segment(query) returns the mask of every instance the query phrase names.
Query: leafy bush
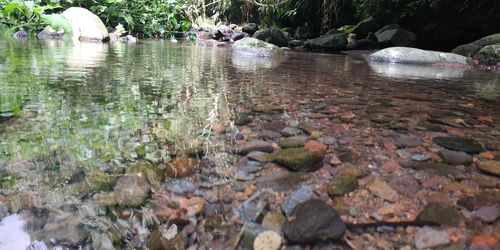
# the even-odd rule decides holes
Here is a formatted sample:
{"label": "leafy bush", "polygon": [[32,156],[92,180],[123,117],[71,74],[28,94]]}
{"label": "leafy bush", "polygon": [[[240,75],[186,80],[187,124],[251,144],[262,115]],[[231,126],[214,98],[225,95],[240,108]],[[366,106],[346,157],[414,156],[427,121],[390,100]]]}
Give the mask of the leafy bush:
{"label": "leafy bush", "polygon": [[60,5],[56,4],[52,4],[40,5],[40,1],[27,1],[13,0],[15,1],[0,0],[0,6],[1,10],[0,15],[0,26],[4,26],[8,31],[13,32],[21,29],[31,31],[42,29],[46,25],[46,21],[42,17],[46,11],[57,9],[61,7]]}

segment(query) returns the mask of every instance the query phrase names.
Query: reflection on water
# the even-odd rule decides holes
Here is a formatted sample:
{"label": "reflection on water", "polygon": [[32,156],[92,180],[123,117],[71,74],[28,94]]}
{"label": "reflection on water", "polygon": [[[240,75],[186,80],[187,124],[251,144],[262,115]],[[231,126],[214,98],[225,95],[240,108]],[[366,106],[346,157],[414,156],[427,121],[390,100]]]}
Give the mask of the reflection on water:
{"label": "reflection on water", "polygon": [[463,77],[465,69],[461,68],[456,68],[434,67],[427,65],[404,64],[400,63],[387,63],[370,61],[368,63],[370,67],[374,72],[383,76],[390,77],[398,79],[406,79],[410,78],[423,79],[438,79],[445,80],[450,79],[459,78]]}
{"label": "reflection on water", "polygon": [[279,64],[286,59],[283,57],[276,57],[278,58],[268,57],[254,56],[242,54],[235,54],[233,53],[231,57],[232,64],[237,68],[242,70],[249,71],[253,71],[259,69],[270,69],[275,67],[279,65]]}
{"label": "reflection on water", "polygon": [[0,222],[0,249],[24,250],[31,242],[30,237],[25,230],[25,223],[20,217],[22,216],[14,214],[3,218]]}
{"label": "reflection on water", "polygon": [[[290,53],[283,60],[241,57],[231,55],[229,48],[201,47],[185,43],[174,44],[167,41],[144,41],[138,44],[107,44],[85,43],[66,44],[60,41],[45,43],[34,42],[14,43],[0,40],[0,216],[5,209],[12,215],[3,218],[0,227],[0,249],[17,249],[19,245],[26,246],[30,239],[19,230],[24,225],[16,214],[22,211],[30,225],[28,231],[32,240],[59,237],[58,241],[79,245],[74,239],[99,238],[98,232],[118,232],[118,242],[132,242],[133,232],[149,230],[140,226],[137,217],[119,220],[120,207],[107,206],[95,195],[111,193],[113,179],[99,173],[105,172],[119,178],[139,159],[155,163],[168,162],[172,156],[183,150],[197,149],[200,145],[216,159],[223,158],[221,151],[224,142],[216,132],[233,128],[234,115],[242,109],[271,102],[284,107],[297,105],[306,113],[310,105],[336,105],[343,109],[369,113],[389,110],[399,117],[410,117],[419,110],[441,111],[466,105],[493,116],[498,115],[494,108],[500,97],[499,75],[494,73],[388,64],[370,64],[340,55]],[[393,107],[392,96],[408,96],[422,100],[421,107]],[[155,205],[146,200],[143,211],[148,211]],[[60,233],[71,230],[73,239],[67,239]],[[284,112],[288,118],[296,114]],[[420,96],[407,95],[408,91]],[[86,227],[75,227],[81,223]]]}

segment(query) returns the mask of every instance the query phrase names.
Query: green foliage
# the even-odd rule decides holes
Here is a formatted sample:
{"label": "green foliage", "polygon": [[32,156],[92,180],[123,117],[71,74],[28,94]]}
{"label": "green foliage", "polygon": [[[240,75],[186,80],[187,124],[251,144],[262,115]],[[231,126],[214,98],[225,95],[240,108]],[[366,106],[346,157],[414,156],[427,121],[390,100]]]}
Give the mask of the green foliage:
{"label": "green foliage", "polygon": [[60,8],[61,6],[57,4],[40,5],[40,1],[27,1],[13,0],[15,1],[0,0],[0,26],[4,27],[8,30],[12,32],[22,29],[29,31],[33,31],[38,30],[42,28],[46,25],[45,21],[42,17],[45,12],[56,9]]}
{"label": "green foliage", "polygon": [[42,15],[41,17],[44,22],[45,23],[50,26],[55,30],[57,30],[64,29],[65,33],[65,34],[69,34],[72,32],[70,23],[63,17],[59,14],[52,14],[48,15]]}

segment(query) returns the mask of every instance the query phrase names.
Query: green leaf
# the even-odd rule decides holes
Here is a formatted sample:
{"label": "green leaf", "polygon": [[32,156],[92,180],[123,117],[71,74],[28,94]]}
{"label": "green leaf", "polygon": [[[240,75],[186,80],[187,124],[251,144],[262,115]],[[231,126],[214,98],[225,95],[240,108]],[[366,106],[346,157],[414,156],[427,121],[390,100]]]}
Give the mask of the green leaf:
{"label": "green leaf", "polygon": [[3,13],[6,16],[10,15],[13,11],[17,9],[22,11],[22,6],[16,3],[12,3],[8,5],[7,5],[4,10]]}
{"label": "green leaf", "polygon": [[181,27],[182,31],[186,32],[189,31],[190,26],[191,26],[189,22],[185,21],[182,21],[181,23]]}

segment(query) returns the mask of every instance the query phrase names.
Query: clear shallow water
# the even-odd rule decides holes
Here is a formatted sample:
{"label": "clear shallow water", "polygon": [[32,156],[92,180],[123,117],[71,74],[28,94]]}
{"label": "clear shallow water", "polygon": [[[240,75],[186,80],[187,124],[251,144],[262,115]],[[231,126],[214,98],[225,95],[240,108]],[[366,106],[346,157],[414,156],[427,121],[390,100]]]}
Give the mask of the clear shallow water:
{"label": "clear shallow water", "polygon": [[[158,150],[158,140],[177,145],[189,145],[200,139],[209,138],[215,124],[234,120],[234,116],[244,107],[272,103],[285,107],[295,107],[303,113],[314,112],[315,107],[325,105],[335,106],[344,111],[352,111],[361,119],[368,119],[369,114],[385,112],[391,119],[410,118],[417,113],[448,117],[468,112],[474,116],[489,116],[500,120],[500,73],[391,64],[369,64],[344,55],[289,53],[286,58],[279,60],[233,56],[229,48],[199,46],[187,43],[174,44],[168,41],[144,41],[138,44],[96,44],[92,43],[70,44],[54,41],[48,43],[0,41],[0,202],[4,200],[11,213],[35,209],[43,215],[31,215],[37,218],[56,211],[75,211],[89,227],[98,225],[99,220],[94,218],[105,214],[102,207],[91,202],[89,192],[74,185],[93,169],[108,170],[111,162],[124,164],[142,157],[154,162],[166,161],[169,157]],[[20,227],[19,217],[13,216],[2,221],[0,233]],[[33,240],[44,227],[31,225],[28,231]],[[4,241],[0,243],[0,249],[15,243]],[[418,106],[406,99],[419,99]],[[222,143],[209,140],[211,146]],[[30,213],[22,214],[29,221]],[[20,240],[26,236],[15,236]]]}

